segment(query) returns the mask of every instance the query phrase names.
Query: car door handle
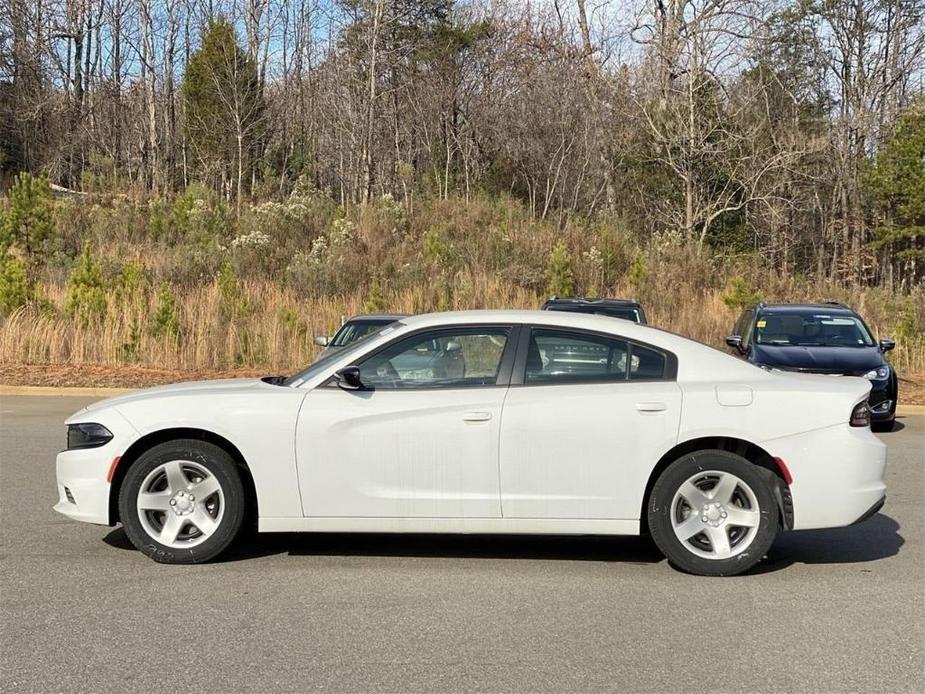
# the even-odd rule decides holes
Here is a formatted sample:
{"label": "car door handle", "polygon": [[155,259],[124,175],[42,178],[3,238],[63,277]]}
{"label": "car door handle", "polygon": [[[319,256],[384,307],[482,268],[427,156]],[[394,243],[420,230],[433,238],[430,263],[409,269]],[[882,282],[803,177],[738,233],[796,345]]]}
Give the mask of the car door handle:
{"label": "car door handle", "polygon": [[667,407],[666,403],[660,402],[642,402],[634,404],[638,412],[658,412],[665,411]]}
{"label": "car door handle", "polygon": [[489,421],[492,417],[491,413],[486,411],[470,411],[463,414],[463,421],[474,422]]}

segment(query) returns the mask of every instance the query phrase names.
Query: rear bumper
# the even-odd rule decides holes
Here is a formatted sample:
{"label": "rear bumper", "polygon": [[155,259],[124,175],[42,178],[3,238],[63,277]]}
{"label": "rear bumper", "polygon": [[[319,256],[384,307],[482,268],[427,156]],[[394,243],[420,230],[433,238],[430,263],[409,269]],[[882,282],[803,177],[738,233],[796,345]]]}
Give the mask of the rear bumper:
{"label": "rear bumper", "polygon": [[859,518],[853,523],[853,525],[861,523],[867,520],[877,513],[880,509],[884,506],[886,497],[884,496],[879,500]]}
{"label": "rear bumper", "polygon": [[876,513],[885,496],[884,476],[886,460],[886,446],[866,427],[851,427],[846,423],[794,436],[766,441],[760,444],[772,455],[783,459],[792,473],[793,481],[790,486],[794,512],[793,529],[809,529],[847,526],[859,521],[868,513]]}

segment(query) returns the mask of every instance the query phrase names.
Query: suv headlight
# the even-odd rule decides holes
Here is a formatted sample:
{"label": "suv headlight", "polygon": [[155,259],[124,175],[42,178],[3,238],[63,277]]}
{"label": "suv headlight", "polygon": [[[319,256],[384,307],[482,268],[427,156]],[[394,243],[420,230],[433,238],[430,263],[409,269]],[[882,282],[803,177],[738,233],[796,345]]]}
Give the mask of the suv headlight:
{"label": "suv headlight", "polygon": [[67,434],[67,450],[92,448],[104,445],[113,438],[113,434],[104,426],[96,423],[82,423],[68,425]]}
{"label": "suv headlight", "polygon": [[871,380],[884,380],[888,378],[890,374],[890,370],[888,366],[882,366],[868,372],[863,375],[864,378]]}

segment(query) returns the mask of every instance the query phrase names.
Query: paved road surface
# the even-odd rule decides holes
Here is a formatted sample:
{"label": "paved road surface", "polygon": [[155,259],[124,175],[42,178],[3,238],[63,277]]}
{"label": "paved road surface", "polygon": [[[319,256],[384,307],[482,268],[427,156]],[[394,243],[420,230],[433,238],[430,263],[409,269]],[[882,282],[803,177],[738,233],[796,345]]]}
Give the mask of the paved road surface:
{"label": "paved road surface", "polygon": [[731,579],[707,579],[678,574],[642,539],[290,535],[261,536],[224,563],[190,567],[158,566],[131,549],[121,530],[74,523],[50,511],[55,499],[53,457],[64,441],[63,418],[87,402],[84,398],[0,397],[0,589],[0,691],[19,691],[422,691],[806,691],[921,692],[925,687],[925,452],[925,415],[906,416],[901,430],[882,436],[889,445],[889,497],[883,512],[858,527],[783,535],[758,573]]}

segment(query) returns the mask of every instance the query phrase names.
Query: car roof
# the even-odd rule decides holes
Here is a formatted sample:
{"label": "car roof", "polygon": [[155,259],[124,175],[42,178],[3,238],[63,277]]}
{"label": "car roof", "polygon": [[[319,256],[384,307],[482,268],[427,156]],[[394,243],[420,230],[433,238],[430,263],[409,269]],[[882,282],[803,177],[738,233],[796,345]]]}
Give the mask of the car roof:
{"label": "car roof", "polygon": [[816,314],[822,312],[828,314],[851,315],[856,315],[855,311],[845,304],[834,303],[800,304],[761,304],[756,307],[758,311],[764,313],[783,313]]}
{"label": "car roof", "polygon": [[552,296],[545,302],[547,305],[553,303],[566,304],[587,305],[594,306],[594,305],[630,307],[637,307],[641,305],[637,299],[607,298],[599,298],[569,297],[562,297]]}

